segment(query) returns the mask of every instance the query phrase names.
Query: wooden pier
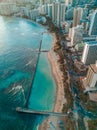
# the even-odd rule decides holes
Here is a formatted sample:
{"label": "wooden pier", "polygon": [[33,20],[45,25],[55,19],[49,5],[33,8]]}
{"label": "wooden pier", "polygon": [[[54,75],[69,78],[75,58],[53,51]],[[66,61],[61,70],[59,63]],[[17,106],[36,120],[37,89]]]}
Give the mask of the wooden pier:
{"label": "wooden pier", "polygon": [[18,107],[17,106],[16,111],[20,113],[33,114],[39,115],[52,116],[62,117],[66,117],[68,115],[64,114],[55,112],[43,111],[37,111],[25,108]]}

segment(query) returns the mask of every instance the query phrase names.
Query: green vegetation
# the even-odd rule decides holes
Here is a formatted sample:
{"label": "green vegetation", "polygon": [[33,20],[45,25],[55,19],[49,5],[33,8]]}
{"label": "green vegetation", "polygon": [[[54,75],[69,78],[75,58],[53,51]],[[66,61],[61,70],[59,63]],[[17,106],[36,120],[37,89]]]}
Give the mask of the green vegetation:
{"label": "green vegetation", "polygon": [[89,130],[97,130],[97,119],[93,120],[88,120],[88,126]]}
{"label": "green vegetation", "polygon": [[[81,118],[78,118],[78,130],[86,130],[85,125],[84,127],[84,121],[83,117],[79,117]],[[82,123],[83,125],[81,125]]]}
{"label": "green vegetation", "polygon": [[51,33],[52,32],[56,33],[56,38],[58,36],[59,32],[59,28],[54,25],[51,18],[50,18],[46,16],[45,16],[47,20],[45,25],[46,25],[50,28],[48,29]]}
{"label": "green vegetation", "polygon": [[56,40],[58,41],[54,44],[53,49],[59,56],[58,62],[60,70],[61,70],[63,75],[62,74],[62,78],[64,86],[64,93],[65,93],[64,97],[66,98],[67,102],[67,103],[63,105],[63,110],[62,110],[65,115],[67,113],[69,109],[73,107],[73,98],[72,94],[70,90],[70,83],[68,71],[68,67],[65,63],[64,65],[65,58],[63,53],[61,43],[60,45],[60,40]]}
{"label": "green vegetation", "polygon": [[77,84],[77,86],[79,90],[79,96],[81,100],[82,105],[83,105],[86,110],[92,112],[92,113],[97,114],[97,103],[94,102],[89,100],[89,98],[88,94],[86,95],[83,93],[84,89],[82,87],[82,83],[80,81],[76,82]]}
{"label": "green vegetation", "polygon": [[76,80],[76,85],[79,91],[79,96],[81,100],[82,103],[87,103],[88,99],[89,101],[89,96],[84,94],[83,92],[84,90],[82,86],[83,86],[81,82],[79,81],[81,80],[77,81]]}
{"label": "green vegetation", "polygon": [[85,105],[86,110],[87,110],[95,114],[97,114],[97,103],[96,103],[92,101],[88,101],[86,107]]}
{"label": "green vegetation", "polygon": [[60,52],[61,46],[59,41],[57,41],[54,45],[53,50],[57,53],[59,50]]}
{"label": "green vegetation", "polygon": [[65,129],[68,130],[75,130],[75,125],[76,127],[74,119],[70,116],[66,118],[65,119],[66,124]]}

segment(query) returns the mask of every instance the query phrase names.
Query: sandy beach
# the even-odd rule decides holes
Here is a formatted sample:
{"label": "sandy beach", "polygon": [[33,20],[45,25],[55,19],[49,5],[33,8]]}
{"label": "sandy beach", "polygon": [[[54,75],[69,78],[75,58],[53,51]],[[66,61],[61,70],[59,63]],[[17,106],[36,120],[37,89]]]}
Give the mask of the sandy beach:
{"label": "sandy beach", "polygon": [[54,108],[54,110],[52,111],[56,112],[60,112],[61,114],[62,111],[64,99],[64,89],[62,79],[62,74],[60,70],[57,62],[57,58],[58,58],[55,53],[56,52],[51,51],[49,52],[48,53],[48,58],[51,64],[53,76],[54,76],[56,83],[56,88],[57,86],[56,91],[57,89],[56,94],[56,100]]}
{"label": "sandy beach", "polygon": [[[58,56],[52,49],[48,52],[48,59],[51,65],[52,73],[55,79],[56,83],[56,100],[55,105],[53,111],[53,112],[57,112],[61,113],[63,108],[63,104],[66,103],[66,100],[64,96],[65,95],[64,90],[64,88],[62,78],[62,73],[59,68],[59,65],[57,61],[59,57]],[[49,130],[49,124],[50,120],[51,120],[53,119],[49,119],[45,121],[44,121],[40,127],[39,130]],[[51,32],[51,36],[52,35],[54,40],[53,41],[53,46],[55,42],[56,43],[57,40],[55,34],[54,33],[52,34]]]}
{"label": "sandy beach", "polygon": [[[56,100],[54,108],[54,112],[60,112],[61,113],[63,108],[63,104],[66,102],[64,96],[65,95],[64,90],[63,82],[62,77],[62,72],[61,72],[59,67],[59,63],[57,62],[59,57],[53,50],[52,48],[52,50],[48,52],[48,58],[50,62],[52,70],[52,73],[55,79],[56,83],[56,88],[57,86],[56,91],[57,89],[56,94]],[[56,37],[57,36],[53,33],[50,34],[52,35],[54,40],[53,39],[53,44],[52,44],[53,46],[56,42],[57,41]]]}

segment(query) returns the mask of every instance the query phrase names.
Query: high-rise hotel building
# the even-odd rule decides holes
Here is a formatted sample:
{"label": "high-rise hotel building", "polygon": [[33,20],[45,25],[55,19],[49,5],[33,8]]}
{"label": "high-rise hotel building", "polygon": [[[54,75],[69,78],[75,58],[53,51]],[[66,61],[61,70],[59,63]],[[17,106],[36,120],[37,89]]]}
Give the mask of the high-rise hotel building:
{"label": "high-rise hotel building", "polygon": [[52,19],[53,23],[57,24],[57,20],[59,16],[59,11],[60,3],[58,2],[53,2],[52,7]]}
{"label": "high-rise hotel building", "polygon": [[90,26],[89,31],[89,35],[97,35],[97,9],[92,15]]}
{"label": "high-rise hotel building", "polygon": [[48,4],[48,15],[51,19],[52,17],[52,4]]}
{"label": "high-rise hotel building", "polygon": [[55,25],[59,27],[62,21],[63,23],[65,20],[65,11],[66,7],[64,3],[58,2],[53,2],[52,7],[52,20],[54,24],[55,22]]}
{"label": "high-rise hotel building", "polygon": [[72,0],[65,0],[65,2],[66,6],[67,6],[72,3]]}
{"label": "high-rise hotel building", "polygon": [[73,24],[74,28],[75,27],[78,25],[80,25],[80,21],[82,17],[83,9],[79,7],[77,8],[75,8],[74,11]]}
{"label": "high-rise hotel building", "polygon": [[82,58],[82,62],[87,65],[94,64],[97,59],[97,41],[89,41],[91,42],[86,42],[84,48]]}
{"label": "high-rise hotel building", "polygon": [[95,64],[91,64],[89,67],[89,69],[87,74],[86,81],[87,86],[93,88],[93,87],[97,87],[97,63]]}

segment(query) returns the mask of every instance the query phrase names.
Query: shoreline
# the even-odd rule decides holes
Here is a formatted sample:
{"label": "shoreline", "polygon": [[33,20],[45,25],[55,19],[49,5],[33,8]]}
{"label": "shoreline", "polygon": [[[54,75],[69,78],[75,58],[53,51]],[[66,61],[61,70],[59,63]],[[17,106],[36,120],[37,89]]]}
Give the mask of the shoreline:
{"label": "shoreline", "polygon": [[[23,17],[16,16],[15,18],[23,19],[28,21],[29,22],[33,23],[45,29],[48,29],[48,26],[45,26],[31,19]],[[13,17],[14,19],[14,16],[10,16]],[[9,15],[8,17],[10,17]]]}
{"label": "shoreline", "polygon": [[[54,106],[53,111],[54,112],[62,113],[63,105],[66,101],[65,96],[63,83],[62,78],[62,73],[60,69],[59,68],[58,62],[57,61],[58,57],[55,52],[51,49],[47,54],[47,57],[50,63],[51,69],[52,74],[55,80],[56,86],[56,97]],[[51,119],[52,121],[52,118],[50,118],[46,120],[40,125],[39,130],[49,130],[49,123]],[[55,33],[51,33],[49,31],[49,35],[50,33],[52,37],[53,37],[53,41],[52,46],[53,48],[53,46],[56,42],[57,41]]]}
{"label": "shoreline", "polygon": [[[61,114],[62,111],[64,102],[62,101],[65,99],[64,86],[62,78],[62,73],[59,67],[58,61],[57,63],[58,58],[57,54],[51,49],[51,51],[49,51],[47,55],[48,57],[48,59],[50,63],[51,67],[51,71],[53,76],[55,80],[56,86],[56,98],[53,110],[53,112],[60,112]],[[53,38],[52,48],[53,46],[57,41],[57,39],[55,33],[53,33],[49,32]]]}
{"label": "shoreline", "polygon": [[61,73],[58,67],[58,64],[53,53],[55,52],[51,51],[49,52],[48,53],[48,59],[51,65],[51,68],[52,74],[55,80],[56,86],[56,97],[55,104],[53,110],[53,112],[57,112],[61,113],[63,108],[63,104],[64,94],[65,96],[64,92],[63,83],[61,77]]}

